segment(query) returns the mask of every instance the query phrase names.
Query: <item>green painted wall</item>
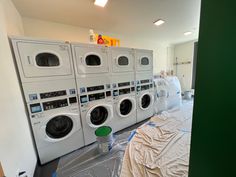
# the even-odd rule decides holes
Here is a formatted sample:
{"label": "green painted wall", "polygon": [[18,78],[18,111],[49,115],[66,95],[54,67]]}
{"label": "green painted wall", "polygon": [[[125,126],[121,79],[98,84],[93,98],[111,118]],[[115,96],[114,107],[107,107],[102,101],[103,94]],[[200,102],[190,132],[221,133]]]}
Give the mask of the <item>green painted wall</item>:
{"label": "green painted wall", "polygon": [[236,0],[202,0],[199,42],[197,65],[195,98],[192,135],[189,177],[236,177]]}

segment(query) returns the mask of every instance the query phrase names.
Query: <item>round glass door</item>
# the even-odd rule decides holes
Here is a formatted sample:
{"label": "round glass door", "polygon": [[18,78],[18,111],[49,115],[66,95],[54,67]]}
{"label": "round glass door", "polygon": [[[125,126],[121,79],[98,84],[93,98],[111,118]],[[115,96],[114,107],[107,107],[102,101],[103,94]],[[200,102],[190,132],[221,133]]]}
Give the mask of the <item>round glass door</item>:
{"label": "round glass door", "polygon": [[97,126],[102,124],[107,120],[108,116],[108,112],[106,108],[102,106],[97,106],[99,107],[94,108],[90,114],[90,118],[91,122],[93,125],[97,125]]}
{"label": "round glass door", "polygon": [[132,108],[132,102],[128,99],[123,100],[120,104],[120,111],[121,115],[125,115],[123,116],[127,115],[131,112]]}
{"label": "round glass door", "polygon": [[57,116],[53,118],[47,123],[46,128],[46,134],[50,137],[56,139],[62,138],[69,134],[73,128],[73,122],[70,117],[65,116],[61,115],[63,116]]}
{"label": "round glass door", "polygon": [[150,103],[151,103],[151,99],[150,95],[147,94],[143,95],[143,96],[141,100],[141,105],[143,109],[144,107],[144,109],[149,107]]}

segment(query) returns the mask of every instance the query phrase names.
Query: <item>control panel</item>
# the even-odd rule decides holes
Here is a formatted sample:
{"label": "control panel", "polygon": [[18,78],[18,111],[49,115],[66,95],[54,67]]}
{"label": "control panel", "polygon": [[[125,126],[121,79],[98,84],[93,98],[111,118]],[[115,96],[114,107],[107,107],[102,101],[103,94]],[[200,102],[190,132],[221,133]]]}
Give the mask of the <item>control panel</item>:
{"label": "control panel", "polygon": [[152,87],[153,89],[153,79],[145,79],[143,80],[138,80],[136,81],[137,85],[136,88],[137,92],[138,92],[151,89]]}
{"label": "control panel", "polygon": [[135,92],[135,83],[134,81],[130,81],[128,82],[114,83],[112,84],[113,88],[113,97],[116,97],[120,95],[129,94],[132,92]]}

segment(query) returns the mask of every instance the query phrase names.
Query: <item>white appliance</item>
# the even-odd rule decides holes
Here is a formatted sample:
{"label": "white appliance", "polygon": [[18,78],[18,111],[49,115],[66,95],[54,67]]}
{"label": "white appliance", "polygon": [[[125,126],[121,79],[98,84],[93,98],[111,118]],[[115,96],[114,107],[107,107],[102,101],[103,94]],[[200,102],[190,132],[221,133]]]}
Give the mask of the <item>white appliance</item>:
{"label": "white appliance", "polygon": [[123,73],[125,74],[113,75],[112,78],[113,82],[112,87],[113,91],[112,96],[113,94],[113,100],[114,120],[112,120],[114,132],[115,132],[128,127],[136,123],[136,99],[135,84],[134,75],[127,75],[127,73]]}
{"label": "white appliance", "polygon": [[135,62],[134,55],[134,50],[130,48],[114,47],[110,47],[109,49],[111,64],[111,69],[112,73],[116,74],[117,73],[123,73],[132,72],[133,75],[134,73],[134,66]]}
{"label": "white appliance", "polygon": [[98,75],[95,77],[91,77],[77,78],[77,85],[79,92],[80,103],[81,117],[84,135],[85,142],[85,146],[95,141],[96,140],[95,131],[97,128],[105,125],[107,126],[111,126],[113,129],[111,122],[113,119],[113,111],[112,102],[110,78],[108,75],[107,77]]}
{"label": "white appliance", "polygon": [[72,43],[71,46],[72,46],[72,50],[74,62],[76,70],[76,76],[79,77],[84,77],[84,75],[91,75],[95,76],[98,74],[108,74],[110,70],[109,70],[108,47],[90,44]]}
{"label": "white appliance", "polygon": [[153,52],[152,50],[136,49],[135,50],[135,68],[136,72],[140,72],[147,71],[153,72]]}
{"label": "white appliance", "polygon": [[12,44],[15,54],[15,58],[17,63],[18,69],[22,82],[31,82],[60,79],[74,78],[72,60],[71,49],[69,44],[61,41],[56,41],[38,40],[27,38],[11,37]]}
{"label": "white appliance", "polygon": [[139,122],[153,116],[154,110],[153,103],[154,105],[154,92],[153,77],[153,73],[151,72],[143,72],[139,73],[136,73],[136,90],[137,108],[137,122]]}
{"label": "white appliance", "polygon": [[75,78],[72,63],[71,50],[70,45],[64,42],[56,41],[37,40],[33,39],[12,37],[11,41],[21,82],[25,99],[25,102],[28,110],[29,120],[31,125],[36,147],[41,164],[46,163],[79,148],[84,146],[84,142],[77,96]]}
{"label": "white appliance", "polygon": [[75,150],[83,146],[84,146],[84,141],[82,128],[81,124],[79,107],[78,102],[75,81],[74,79],[66,79],[68,80],[52,81],[45,81],[33,83],[25,83],[23,87],[27,106],[29,111],[29,117],[31,124],[36,145],[39,157],[41,164],[43,164]]}

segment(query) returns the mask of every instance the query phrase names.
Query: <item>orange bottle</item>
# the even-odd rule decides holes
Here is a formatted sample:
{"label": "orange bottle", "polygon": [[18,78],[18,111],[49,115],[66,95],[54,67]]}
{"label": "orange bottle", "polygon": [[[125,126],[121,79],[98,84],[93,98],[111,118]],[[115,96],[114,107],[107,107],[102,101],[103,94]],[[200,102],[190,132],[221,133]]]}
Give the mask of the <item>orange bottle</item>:
{"label": "orange bottle", "polygon": [[104,44],[104,41],[101,34],[99,34],[98,37],[97,44]]}

